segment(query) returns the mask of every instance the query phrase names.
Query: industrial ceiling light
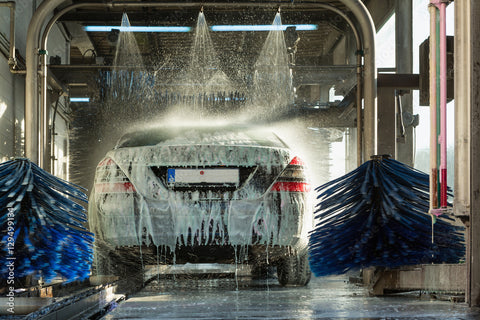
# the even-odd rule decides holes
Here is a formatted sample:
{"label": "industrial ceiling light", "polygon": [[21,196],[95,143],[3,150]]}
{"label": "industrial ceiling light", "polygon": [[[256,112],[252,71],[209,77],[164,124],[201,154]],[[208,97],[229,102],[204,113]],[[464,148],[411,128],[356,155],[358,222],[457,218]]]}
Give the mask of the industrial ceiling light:
{"label": "industrial ceiling light", "polygon": [[298,31],[313,31],[318,29],[318,25],[314,24],[286,24],[282,25],[214,25],[209,28],[213,31],[272,31],[279,30],[284,31],[290,27],[294,27]]}
{"label": "industrial ceiling light", "polygon": [[86,103],[90,102],[90,98],[88,97],[70,97],[69,101],[73,103],[77,103],[78,102],[82,103]]}
{"label": "industrial ceiling light", "polygon": [[185,26],[84,26],[84,30],[88,32],[110,32],[113,30],[117,30],[120,32],[190,32],[192,28]]}
{"label": "industrial ceiling light", "polygon": [[[117,30],[121,32],[162,32],[166,33],[171,32],[188,32],[192,31],[192,27],[184,26],[85,26],[84,30],[88,32],[110,32],[114,30]],[[213,31],[220,32],[225,31],[229,32],[234,31],[265,31],[280,30],[285,31],[288,27],[293,27],[298,31],[313,31],[318,29],[318,25],[314,24],[286,24],[281,26],[271,25],[214,25],[209,28]]]}

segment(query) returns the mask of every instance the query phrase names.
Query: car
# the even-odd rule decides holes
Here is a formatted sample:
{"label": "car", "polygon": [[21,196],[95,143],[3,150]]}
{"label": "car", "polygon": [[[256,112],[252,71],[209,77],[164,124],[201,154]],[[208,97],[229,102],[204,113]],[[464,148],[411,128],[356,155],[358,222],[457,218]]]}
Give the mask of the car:
{"label": "car", "polygon": [[[95,233],[98,255],[97,268],[104,273],[117,273],[121,270],[136,269],[131,266],[141,260],[141,265],[161,263],[171,264],[182,263],[250,263],[253,270],[264,270],[268,266],[276,266],[279,284],[303,286],[309,282],[310,276],[307,253],[308,235],[313,223],[310,186],[305,164],[274,131],[257,126],[227,125],[210,125],[206,126],[153,126],[124,134],[115,146],[97,166],[89,210],[90,229]],[[100,270],[107,261],[111,264],[109,271]]]}

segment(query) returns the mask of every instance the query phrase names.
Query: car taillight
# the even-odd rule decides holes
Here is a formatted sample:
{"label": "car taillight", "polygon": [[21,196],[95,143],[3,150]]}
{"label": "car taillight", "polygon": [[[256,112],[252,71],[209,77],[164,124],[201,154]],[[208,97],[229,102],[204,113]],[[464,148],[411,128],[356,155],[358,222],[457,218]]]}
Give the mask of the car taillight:
{"label": "car taillight", "polygon": [[271,189],[271,191],[276,192],[310,192],[311,186],[306,177],[304,169],[305,163],[298,157],[294,157],[289,164],[283,171],[274,184]]}
{"label": "car taillight", "polygon": [[117,164],[110,158],[107,158],[100,162],[97,168],[95,180],[95,189],[96,193],[135,193],[136,189],[125,174]]}

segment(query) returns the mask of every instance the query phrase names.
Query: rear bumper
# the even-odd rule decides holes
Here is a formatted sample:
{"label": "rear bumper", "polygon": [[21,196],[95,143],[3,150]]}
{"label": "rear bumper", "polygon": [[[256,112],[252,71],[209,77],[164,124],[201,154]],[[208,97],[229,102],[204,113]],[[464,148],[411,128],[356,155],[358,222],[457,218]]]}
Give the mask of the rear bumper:
{"label": "rear bumper", "polygon": [[204,263],[221,263],[223,264],[242,263],[247,260],[250,264],[275,264],[296,249],[286,246],[272,246],[257,244],[255,245],[242,246],[222,245],[199,245],[188,246],[178,245],[173,252],[170,249],[158,250],[156,246],[151,245],[149,246],[143,245],[140,250],[140,246],[129,246],[116,248],[115,253],[127,260],[137,260],[140,256],[144,265],[169,264]]}
{"label": "rear bumper", "polygon": [[271,194],[259,200],[201,201],[176,201],[172,199],[161,201],[146,200],[135,194],[127,195],[109,195],[97,196],[89,208],[89,218],[91,230],[96,233],[97,238],[115,247],[149,245],[168,247],[172,251],[178,246],[237,246],[260,245],[300,247],[306,246],[307,236],[312,219],[305,193],[281,193]]}

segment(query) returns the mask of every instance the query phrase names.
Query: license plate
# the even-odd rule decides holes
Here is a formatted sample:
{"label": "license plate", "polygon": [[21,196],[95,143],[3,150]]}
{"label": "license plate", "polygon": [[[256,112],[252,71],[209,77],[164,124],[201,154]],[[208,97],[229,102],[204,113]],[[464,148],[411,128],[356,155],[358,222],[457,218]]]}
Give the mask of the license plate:
{"label": "license plate", "polygon": [[239,185],[239,170],[237,169],[224,168],[206,169],[194,169],[172,168],[167,170],[167,180],[169,184],[224,184]]}

